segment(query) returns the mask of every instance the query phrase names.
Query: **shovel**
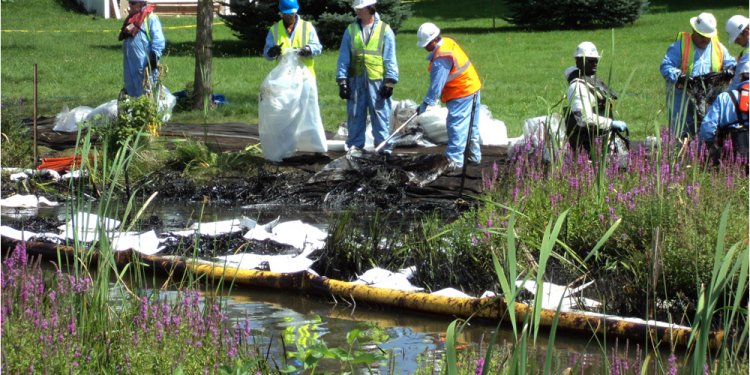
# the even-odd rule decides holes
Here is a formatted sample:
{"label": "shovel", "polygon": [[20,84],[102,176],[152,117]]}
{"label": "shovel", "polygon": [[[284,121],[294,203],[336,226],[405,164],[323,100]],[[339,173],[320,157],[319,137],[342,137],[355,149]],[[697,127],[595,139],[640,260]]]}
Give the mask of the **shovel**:
{"label": "shovel", "polygon": [[377,152],[385,146],[389,140],[390,140],[414,119],[419,115],[416,111],[414,114],[401,125],[390,135],[375,148],[375,152]]}

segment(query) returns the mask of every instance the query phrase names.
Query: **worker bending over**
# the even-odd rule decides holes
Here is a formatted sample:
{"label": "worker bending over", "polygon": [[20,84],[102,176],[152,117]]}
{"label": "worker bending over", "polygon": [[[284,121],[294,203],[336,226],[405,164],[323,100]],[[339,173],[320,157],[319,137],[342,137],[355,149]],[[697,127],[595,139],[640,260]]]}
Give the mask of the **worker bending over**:
{"label": "worker bending over", "polygon": [[438,98],[445,103],[448,110],[448,114],[446,122],[448,138],[448,143],[445,152],[448,162],[448,170],[463,168],[466,157],[468,163],[478,165],[481,160],[481,154],[478,125],[479,117],[481,81],[473,65],[464,51],[453,38],[441,37],[439,28],[434,23],[423,23],[417,31],[417,46],[422,48],[431,53],[426,57],[429,62],[428,69],[430,76],[430,85],[424,98],[417,110],[419,114],[424,113],[427,107],[437,103]]}

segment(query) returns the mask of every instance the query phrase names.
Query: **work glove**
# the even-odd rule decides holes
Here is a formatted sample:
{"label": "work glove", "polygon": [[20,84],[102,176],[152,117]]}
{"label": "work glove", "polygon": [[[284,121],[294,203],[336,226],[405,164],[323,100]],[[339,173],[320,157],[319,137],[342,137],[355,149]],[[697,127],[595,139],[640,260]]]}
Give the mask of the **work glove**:
{"label": "work glove", "polygon": [[730,67],[721,71],[722,74],[722,78],[726,80],[730,80],[734,77],[735,73],[735,69],[734,67]]}
{"label": "work glove", "polygon": [[311,57],[312,55],[312,51],[310,46],[308,45],[307,45],[303,47],[298,51],[298,55],[302,57]]}
{"label": "work glove", "polygon": [[270,47],[267,52],[267,56],[273,59],[274,58],[278,57],[281,53],[281,45],[276,45],[271,47]]}
{"label": "work glove", "polygon": [[626,124],[624,121],[618,120],[614,120],[612,123],[610,129],[619,132],[624,132],[628,129]]}
{"label": "work glove", "polygon": [[152,70],[157,68],[158,63],[158,59],[155,53],[153,51],[149,53],[149,65]]}
{"label": "work glove", "polygon": [[676,85],[679,88],[681,88],[692,83],[694,79],[693,78],[688,76],[684,73],[680,73],[677,78]]}
{"label": "work glove", "polygon": [[347,81],[341,81],[339,84],[339,95],[341,99],[349,100],[350,94],[349,88],[346,82]]}
{"label": "work glove", "polygon": [[420,115],[425,112],[428,105],[424,102],[420,104],[420,105],[417,109],[417,114]]}
{"label": "work glove", "polygon": [[393,86],[392,86],[388,84],[384,84],[380,89],[380,96],[385,99],[387,99],[391,97],[393,93]]}

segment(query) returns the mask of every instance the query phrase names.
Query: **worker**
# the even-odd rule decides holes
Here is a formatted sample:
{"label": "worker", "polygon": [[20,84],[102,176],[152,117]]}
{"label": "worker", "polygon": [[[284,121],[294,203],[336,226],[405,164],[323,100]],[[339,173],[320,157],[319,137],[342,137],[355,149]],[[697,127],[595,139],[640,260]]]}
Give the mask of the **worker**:
{"label": "worker", "polygon": [[748,88],[750,77],[750,64],[744,64],[738,72],[741,81],[739,88],[720,93],[711,106],[702,122],[699,135],[699,139],[706,144],[717,160],[725,139],[731,139],[732,144],[735,155],[741,155],[747,161],[750,141],[748,137]]}
{"label": "worker", "polygon": [[750,23],[748,17],[741,15],[735,15],[728,20],[725,27],[728,34],[728,40],[730,44],[735,43],[741,46],[742,50],[737,58],[735,74],[730,84],[730,89],[738,88],[741,82],[740,73],[742,66],[748,63],[748,49],[750,29],[749,25]]}
{"label": "worker", "polygon": [[271,26],[267,34],[263,53],[265,58],[269,60],[277,59],[280,56],[288,49],[298,49],[297,53],[315,78],[314,63],[313,57],[321,54],[322,48],[316,30],[311,22],[303,20],[297,13],[299,9],[298,0],[279,0],[279,7],[282,19]]}
{"label": "worker", "polygon": [[448,170],[462,168],[465,161],[471,164],[478,165],[481,160],[481,154],[478,125],[479,121],[480,96],[481,82],[476,70],[467,55],[454,39],[441,36],[440,30],[435,24],[427,22],[421,25],[417,32],[417,46],[424,48],[428,53],[430,83],[426,94],[417,110],[419,114],[424,113],[428,107],[436,104],[439,99],[447,105],[448,113],[446,122],[448,142],[445,152],[448,163]]}
{"label": "worker", "polygon": [[[339,86],[339,96],[347,101],[347,118],[348,136],[346,143],[350,155],[357,155],[364,149],[365,143],[366,119],[369,110],[373,137],[376,147],[389,137],[390,120],[392,105],[391,97],[399,76],[396,54],[395,36],[389,25],[382,21],[375,8],[376,0],[354,0],[353,7],[356,13],[356,20],[347,27],[343,35],[337,65],[336,79]],[[386,156],[392,152],[392,144],[387,144],[378,151]]]}
{"label": "worker", "polygon": [[165,41],[160,20],[154,12],[155,5],[148,5],[146,0],[129,0],[129,7],[128,16],[124,22],[117,40],[123,41],[123,52],[124,92],[131,97],[139,97],[150,92],[152,87],[158,80],[158,68],[160,59],[165,48]]}
{"label": "worker", "polygon": [[624,132],[628,130],[626,122],[619,120],[613,120],[613,105],[617,98],[613,91],[603,82],[595,77],[601,56],[593,43],[586,41],[577,46],[573,55],[576,65],[575,69],[571,68],[566,69],[565,75],[569,83],[566,96],[568,105],[565,111],[565,118],[566,134],[572,149],[577,150],[584,149],[591,156],[591,145],[597,137],[608,136],[610,131]]}
{"label": "worker", "polygon": [[681,137],[692,136],[696,134],[699,123],[695,115],[695,104],[692,98],[685,96],[684,90],[689,78],[699,76],[713,72],[723,72],[725,76],[730,77],[734,75],[733,69],[736,63],[734,58],[720,42],[717,37],[715,17],[710,13],[702,13],[695,17],[691,17],[690,22],[693,32],[679,32],[676,41],[669,46],[660,66],[660,71],[666,82],[666,90],[667,112],[670,117],[670,128],[673,133]]}

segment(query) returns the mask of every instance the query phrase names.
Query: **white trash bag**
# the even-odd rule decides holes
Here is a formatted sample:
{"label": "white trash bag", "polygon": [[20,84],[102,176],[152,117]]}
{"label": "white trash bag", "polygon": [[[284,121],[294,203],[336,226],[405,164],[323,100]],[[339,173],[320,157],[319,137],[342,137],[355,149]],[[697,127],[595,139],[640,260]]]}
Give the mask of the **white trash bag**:
{"label": "white trash bag", "polygon": [[108,125],[112,123],[116,120],[118,111],[118,107],[117,98],[110,101],[100,105],[94,109],[86,116],[85,120],[93,125]]}
{"label": "white trash bag", "polygon": [[299,60],[295,49],[289,49],[281,58],[279,65],[270,72],[261,85],[259,97],[259,132],[262,152],[265,159],[273,161],[280,161],[298,151],[303,152],[327,152],[327,144],[318,105],[318,98],[316,81],[306,66]]}
{"label": "white trash bag", "polygon": [[67,106],[64,106],[62,111],[56,115],[56,119],[54,124],[53,131],[62,132],[77,132],[79,124],[81,124],[86,118],[89,113],[93,110],[91,107],[83,106],[76,107],[72,110],[68,110]]}
{"label": "white trash bag", "polygon": [[504,122],[498,119],[494,119],[490,110],[486,105],[481,105],[480,110],[478,128],[480,135],[480,144],[483,146],[499,146],[506,145],[509,143],[507,135],[507,128]]}

